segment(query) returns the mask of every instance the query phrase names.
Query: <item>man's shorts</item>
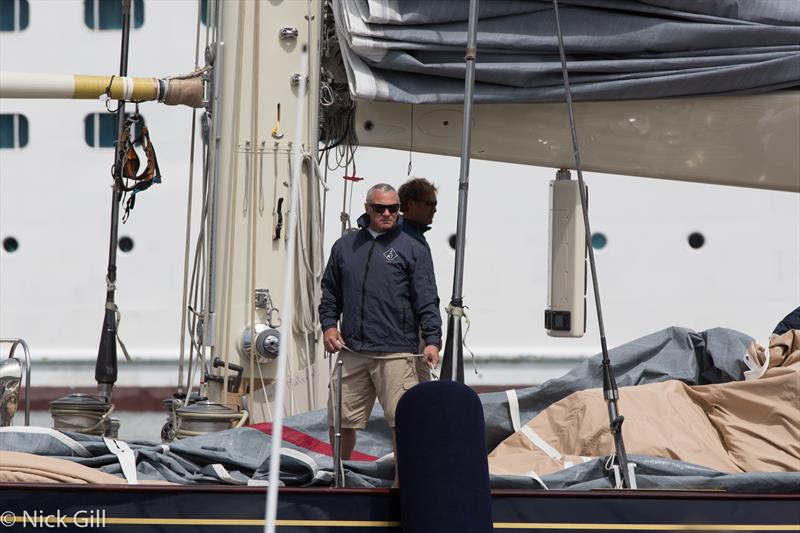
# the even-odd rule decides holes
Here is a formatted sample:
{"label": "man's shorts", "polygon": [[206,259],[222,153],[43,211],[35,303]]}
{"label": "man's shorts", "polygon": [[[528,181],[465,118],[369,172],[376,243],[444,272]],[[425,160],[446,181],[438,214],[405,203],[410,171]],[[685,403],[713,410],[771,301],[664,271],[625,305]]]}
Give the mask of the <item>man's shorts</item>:
{"label": "man's shorts", "polygon": [[[368,358],[343,351],[337,356],[343,361],[342,376],[342,428],[359,429],[365,428],[375,402],[376,397],[383,408],[386,420],[391,427],[395,427],[395,413],[397,404],[401,396],[412,387],[419,383],[422,372],[420,365],[425,366],[421,357],[412,357],[410,353],[360,352],[370,357]],[[336,402],[336,374],[334,369],[331,379],[330,393],[328,400],[328,424],[334,426]],[[410,356],[398,359],[388,359],[387,356],[394,357],[402,355]]]}

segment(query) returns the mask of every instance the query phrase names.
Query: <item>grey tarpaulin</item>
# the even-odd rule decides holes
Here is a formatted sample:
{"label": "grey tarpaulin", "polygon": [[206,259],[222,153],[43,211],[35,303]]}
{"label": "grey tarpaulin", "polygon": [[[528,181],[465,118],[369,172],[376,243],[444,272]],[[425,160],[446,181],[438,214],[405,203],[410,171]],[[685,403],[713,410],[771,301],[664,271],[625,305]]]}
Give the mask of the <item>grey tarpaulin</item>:
{"label": "grey tarpaulin", "polygon": [[[720,328],[698,332],[674,326],[611,349],[610,354],[620,387],[677,379],[691,385],[742,380],[745,368],[742,358],[752,338],[736,331]],[[206,483],[245,484],[267,479],[271,437],[255,428],[241,428],[187,439],[167,445],[144,442],[129,442],[136,455],[137,469],[140,479],[165,480],[183,484]],[[640,488],[703,489],[756,492],[800,492],[800,472],[729,474],[675,460],[634,455],[629,458],[637,464],[637,481]],[[0,430],[0,450],[26,452],[71,460],[121,476],[121,468],[115,456],[108,451],[100,438],[73,433],[63,434],[48,429],[32,430],[11,426]],[[576,391],[601,386],[599,353],[565,375],[538,386],[517,391],[522,423],[526,423],[546,407]],[[280,480],[287,485],[330,485],[332,478],[333,461],[329,455],[283,441]],[[609,476],[604,467],[605,459],[599,457],[541,478],[549,489],[577,489],[610,488]],[[487,453],[513,432],[506,393],[480,394],[486,423]],[[392,461],[345,461],[346,480],[349,487],[390,486],[395,468]],[[366,429],[359,432],[357,451],[377,457],[391,452],[391,438],[380,407],[376,405]],[[327,419],[325,410],[287,417],[286,425],[318,442],[327,442]],[[494,488],[541,488],[537,480],[520,476],[493,476],[491,481]]]}
{"label": "grey tarpaulin", "polygon": [[[783,0],[718,0],[701,2],[689,0],[559,0],[573,98],[577,100],[613,100],[763,92],[800,85],[800,2]],[[358,99],[419,103],[451,103],[463,101],[468,1],[462,0],[334,0],[337,33],[352,95]],[[536,102],[563,101],[564,95],[551,0],[494,0],[481,3],[475,93],[475,102]]]}

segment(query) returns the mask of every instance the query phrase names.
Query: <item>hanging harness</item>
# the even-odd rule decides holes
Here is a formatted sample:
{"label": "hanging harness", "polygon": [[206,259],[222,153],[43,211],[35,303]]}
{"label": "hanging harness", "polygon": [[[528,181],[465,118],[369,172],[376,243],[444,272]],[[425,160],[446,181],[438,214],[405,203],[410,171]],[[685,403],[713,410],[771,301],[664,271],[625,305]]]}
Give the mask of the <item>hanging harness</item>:
{"label": "hanging harness", "polygon": [[[149,136],[148,128],[144,125],[138,112],[126,117],[122,135],[119,141],[122,145],[121,155],[122,159],[121,166],[121,175],[117,175],[112,168],[115,190],[123,194],[131,193],[125,204],[125,210],[122,220],[125,224],[135,204],[135,200],[138,193],[147,189],[155,183],[161,183],[161,176],[155,151]],[[141,145],[146,155],[147,165],[141,173],[137,174],[140,167],[140,159],[135,149],[136,144]],[[131,130],[133,125],[138,123],[142,124],[139,134],[136,138],[132,137]],[[132,185],[127,185],[127,180],[134,180]],[[124,200],[124,195],[120,200]]]}

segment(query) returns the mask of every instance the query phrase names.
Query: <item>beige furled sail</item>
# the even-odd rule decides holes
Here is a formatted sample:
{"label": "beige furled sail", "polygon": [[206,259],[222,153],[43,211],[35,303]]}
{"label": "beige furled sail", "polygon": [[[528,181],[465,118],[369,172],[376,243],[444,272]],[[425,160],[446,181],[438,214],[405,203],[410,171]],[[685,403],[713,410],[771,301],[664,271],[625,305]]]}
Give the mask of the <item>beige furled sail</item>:
{"label": "beige furled sail", "polygon": [[[625,416],[623,431],[628,452],[633,455],[645,455],[683,461],[730,473],[796,471],[800,456],[800,330],[791,330],[782,335],[771,337],[769,367],[761,378],[708,385],[690,386],[676,380],[620,388],[620,404]],[[535,473],[543,476],[592,458],[604,456],[613,452],[613,444],[606,417],[604,400],[600,388],[576,392],[547,408],[499,445],[489,456],[490,472],[498,475]],[[757,363],[763,363],[765,358],[762,352]]]}

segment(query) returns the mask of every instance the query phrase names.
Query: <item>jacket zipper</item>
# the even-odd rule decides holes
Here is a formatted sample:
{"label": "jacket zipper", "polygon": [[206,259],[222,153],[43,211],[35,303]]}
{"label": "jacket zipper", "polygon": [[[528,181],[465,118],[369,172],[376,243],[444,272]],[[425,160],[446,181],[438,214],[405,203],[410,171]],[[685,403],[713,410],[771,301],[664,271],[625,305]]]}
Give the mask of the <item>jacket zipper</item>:
{"label": "jacket zipper", "polygon": [[366,293],[365,291],[370,262],[372,253],[376,243],[376,239],[373,239],[371,246],[369,250],[366,262],[364,276],[362,283],[361,315],[360,328],[360,337],[362,344],[364,341],[364,323],[365,305]]}

